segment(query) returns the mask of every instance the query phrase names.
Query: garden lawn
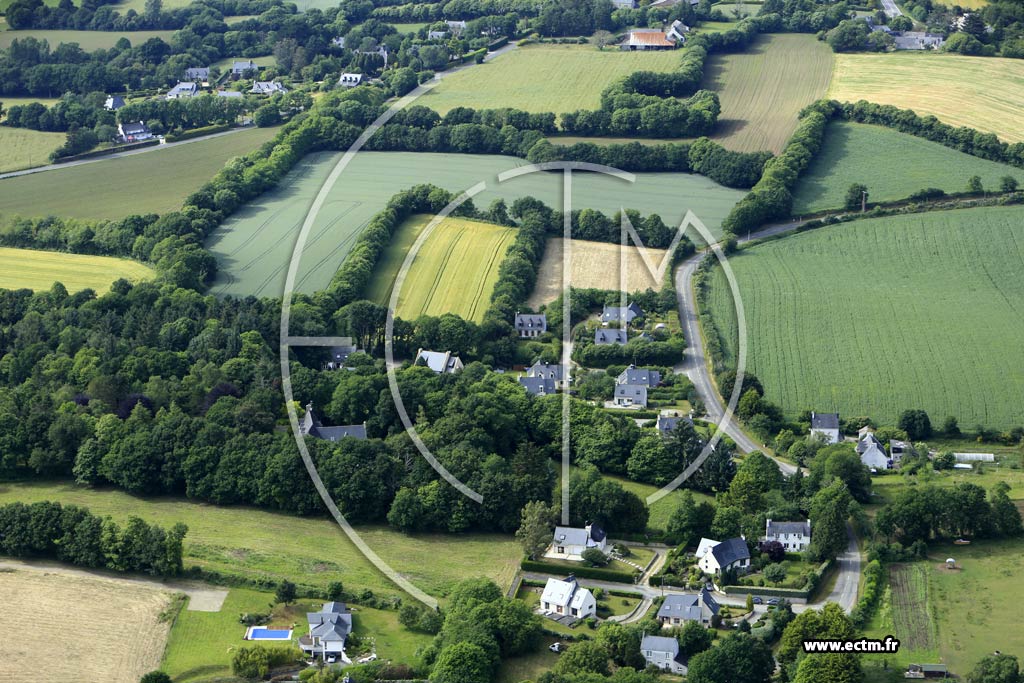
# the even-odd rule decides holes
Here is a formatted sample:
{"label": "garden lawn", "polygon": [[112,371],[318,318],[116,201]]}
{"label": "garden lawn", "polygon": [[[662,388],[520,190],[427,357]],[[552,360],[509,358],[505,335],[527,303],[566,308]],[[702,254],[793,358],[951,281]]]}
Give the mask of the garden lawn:
{"label": "garden lawn", "polygon": [[[448,217],[433,229],[411,263],[398,298],[396,314],[406,320],[414,320],[423,315],[437,316],[446,313],[455,313],[465,319],[481,322],[498,276],[498,269],[516,234],[516,229],[457,217]],[[431,220],[431,216],[414,216],[400,227],[385,262],[371,285],[372,290],[383,295],[372,300],[383,305],[389,305],[397,271],[392,269],[396,261],[399,268],[406,255],[405,243],[415,241],[405,234],[419,236]]]}
{"label": "garden lawn", "polygon": [[531,112],[553,112],[557,113],[600,108],[600,93],[609,85],[636,71],[670,72],[678,68],[680,53],[673,51],[620,51],[615,46],[600,50],[590,45],[536,45],[514,49],[485,64],[476,65],[446,76],[437,86],[417,100],[416,104],[428,106],[443,114],[456,107],[462,106],[480,109],[511,107]]}
{"label": "garden lawn", "polygon": [[250,60],[259,66],[263,67],[276,65],[276,57],[269,55],[270,56],[248,57],[227,57],[212,63],[210,67],[217,67],[224,73],[229,70],[235,61],[243,61]]}
{"label": "garden lawn", "polygon": [[[922,408],[939,424],[947,415],[957,417],[960,424],[1005,429],[1024,424],[1024,403],[1009,398],[1024,394],[1024,318],[1021,314],[1024,303],[1024,211],[1019,207],[991,207],[867,219],[781,238],[745,249],[731,259],[745,307],[749,338],[747,372],[753,372],[765,386],[766,396],[792,418],[804,409],[835,410],[846,416],[870,416],[879,424],[895,424],[902,410]],[[724,275],[715,272],[710,306],[730,355],[735,349],[735,317]]]}
{"label": "garden lawn", "polygon": [[[10,172],[48,164],[50,154],[65,143],[66,137],[63,133],[52,133],[2,126],[0,130],[0,172]],[[5,108],[13,105],[7,98],[1,101]]]}
{"label": "garden lawn", "polygon": [[808,35],[784,33],[760,36],[745,52],[711,56],[705,68],[703,88],[717,91],[723,108],[713,137],[727,148],[739,151],[769,150],[779,153],[797,127],[799,110],[825,95],[832,73],[833,54],[828,45]]}
{"label": "garden lawn", "polygon": [[431,25],[431,22],[409,22],[407,23],[393,23],[390,25],[394,26],[399,33],[416,33],[422,28]]}
{"label": "garden lawn", "polygon": [[105,293],[114,281],[121,278],[134,282],[151,279],[155,273],[148,265],[127,259],[27,249],[0,247],[0,289],[30,289],[38,291],[47,290],[56,282],[61,282],[70,293],[92,288],[99,294]]}
{"label": "garden lawn", "polygon": [[[168,30],[144,31],[99,31],[77,30],[43,29],[13,30],[0,31],[0,49],[8,49],[14,40],[30,37],[47,41],[52,49],[63,43],[78,43],[83,50],[89,52],[99,49],[110,49],[122,38],[126,38],[136,47],[155,37],[169,43],[174,31]],[[53,92],[52,96],[59,96],[61,92]]]}
{"label": "garden lawn", "polygon": [[1017,59],[965,56],[941,53],[902,51],[890,54],[837,54],[834,77],[828,94],[831,98],[848,102],[864,100],[913,110],[920,115],[933,114],[945,123],[955,126],[969,126],[985,132],[994,133],[1008,143],[1024,141],[1024,70]]}
{"label": "garden lawn", "polygon": [[[678,500],[686,489],[677,489],[649,507],[649,515],[648,528],[665,530],[668,523],[678,504]],[[633,481],[613,475],[605,474],[603,478],[619,483],[624,489],[638,495],[641,500],[646,502],[646,498],[657,491],[661,487]],[[703,501],[714,502],[712,497],[696,491],[690,491],[697,502]],[[643,549],[633,549],[634,553]]]}
{"label": "garden lawn", "polygon": [[937,143],[880,126],[839,121],[829,124],[822,150],[815,156],[807,170],[800,177],[794,195],[794,214],[805,214],[830,209],[843,209],[847,189],[856,182],[867,186],[870,202],[884,202],[902,199],[923,188],[938,188],[950,193],[966,191],[968,178],[978,175],[987,190],[998,190],[1001,177],[1010,175],[1024,186],[1024,170],[972,156]]}
{"label": "garden lawn", "polygon": [[[84,164],[0,180],[0,217],[53,215],[63,217],[93,219],[116,219],[135,214],[164,213],[180,208],[185,198],[218,172],[228,160],[251,151],[274,136],[278,130],[270,128],[252,128],[205,139],[198,139],[163,149],[150,149],[118,158],[102,159]],[[144,177],[150,190],[145,192],[126,192],[125,188],[134,186]],[[0,136],[9,130],[0,128]]]}
{"label": "garden lawn", "polygon": [[[333,520],[318,517],[304,518],[244,507],[219,507],[171,497],[140,499],[116,490],[94,490],[61,483],[0,484],[0,504],[19,501],[28,503],[47,500],[87,507],[99,515],[109,515],[122,522],[131,514],[167,527],[181,521],[190,527],[185,542],[185,564],[253,579],[290,580],[325,587],[332,581],[343,581],[346,587],[355,591],[368,588],[382,594],[397,594],[400,590],[379,573],[346,537]],[[484,575],[504,588],[511,584],[523,552],[513,538],[492,534],[468,534],[458,535],[424,534],[411,537],[382,526],[359,527],[358,531],[365,541],[400,573],[426,592],[442,597],[460,580]]]}
{"label": "garden lawn", "polygon": [[[533,196],[560,211],[562,196],[561,179],[553,174],[537,172],[499,183],[498,174],[527,164],[523,159],[505,156],[393,152],[360,152],[348,165],[327,198],[306,242],[296,281],[297,290],[308,294],[326,287],[365,226],[397,192],[428,182],[458,194],[483,181],[487,187],[472,199],[478,208],[485,209],[494,199],[503,198],[510,205],[518,197]],[[212,234],[206,245],[218,258],[219,270],[213,292],[219,295],[248,296],[280,296],[296,237],[314,198],[342,154],[323,153],[308,156],[282,180],[278,188],[243,206]],[[677,173],[641,173],[633,185],[616,177],[580,173],[573,178],[573,207],[590,207],[611,214],[623,207],[634,208],[645,214],[658,213],[669,226],[678,226],[690,209],[717,235],[723,218],[744,193],[718,185],[702,176]],[[387,288],[387,277],[378,286]],[[0,213],[3,205],[0,183]]]}

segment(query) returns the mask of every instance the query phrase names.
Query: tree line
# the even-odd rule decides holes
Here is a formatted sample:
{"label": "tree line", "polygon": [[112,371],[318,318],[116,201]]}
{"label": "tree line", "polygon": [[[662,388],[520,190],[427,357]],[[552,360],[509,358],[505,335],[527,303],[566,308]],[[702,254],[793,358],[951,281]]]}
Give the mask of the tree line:
{"label": "tree line", "polygon": [[104,568],[121,572],[139,572],[162,576],[181,575],[183,542],[188,527],[178,522],[169,530],[155,524],[148,524],[137,517],[130,517],[123,527],[108,517],[97,516],[85,508],[46,501],[29,504],[17,502],[0,506],[0,554],[16,557],[53,559],[88,568]]}

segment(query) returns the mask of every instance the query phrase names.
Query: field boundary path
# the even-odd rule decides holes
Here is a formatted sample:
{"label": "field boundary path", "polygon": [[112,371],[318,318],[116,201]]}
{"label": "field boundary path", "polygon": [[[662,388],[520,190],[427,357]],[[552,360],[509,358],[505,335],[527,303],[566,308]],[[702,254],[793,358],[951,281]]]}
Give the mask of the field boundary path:
{"label": "field boundary path", "polygon": [[219,612],[228,593],[227,589],[212,588],[199,583],[190,582],[164,581],[133,576],[115,574],[108,572],[71,568],[55,563],[39,561],[0,560],[0,571],[20,570],[51,574],[57,574],[136,584],[172,592],[183,593],[189,597],[187,608],[188,611]]}
{"label": "field boundary path", "polygon": [[64,163],[41,166],[0,174],[0,180],[43,172],[84,165],[106,160],[119,158],[161,150],[196,142],[204,141],[250,129],[250,127],[237,127],[230,130],[190,139],[150,146],[138,149]]}

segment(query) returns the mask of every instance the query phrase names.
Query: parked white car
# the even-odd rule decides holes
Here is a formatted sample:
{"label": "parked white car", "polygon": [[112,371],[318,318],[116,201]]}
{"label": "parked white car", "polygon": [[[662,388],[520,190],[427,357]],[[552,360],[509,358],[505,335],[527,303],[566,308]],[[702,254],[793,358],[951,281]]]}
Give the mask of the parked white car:
{"label": "parked white car", "polygon": [[363,657],[362,657],[357,660],[358,663],[368,663],[377,660],[378,656],[374,653],[372,653]]}

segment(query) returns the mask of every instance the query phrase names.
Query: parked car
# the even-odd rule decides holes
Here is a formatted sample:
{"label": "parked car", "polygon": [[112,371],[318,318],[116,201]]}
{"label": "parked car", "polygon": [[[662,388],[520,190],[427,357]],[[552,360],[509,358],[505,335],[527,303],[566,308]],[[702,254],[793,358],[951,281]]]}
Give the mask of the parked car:
{"label": "parked car", "polygon": [[768,606],[776,606],[780,604],[780,599],[776,598],[772,598],[767,601]]}
{"label": "parked car", "polygon": [[754,596],[752,600],[753,604],[758,605],[764,604],[763,603],[763,599],[758,596]]}
{"label": "parked car", "polygon": [[336,662],[337,660],[337,656],[333,654],[331,654],[327,656],[326,661],[328,664],[332,664]]}
{"label": "parked car", "polygon": [[549,650],[555,653],[560,653],[566,649],[564,645],[560,642],[555,642],[549,646]]}
{"label": "parked car", "polygon": [[357,660],[358,663],[368,663],[377,660],[378,656],[374,653],[372,653],[363,657],[362,657]]}

